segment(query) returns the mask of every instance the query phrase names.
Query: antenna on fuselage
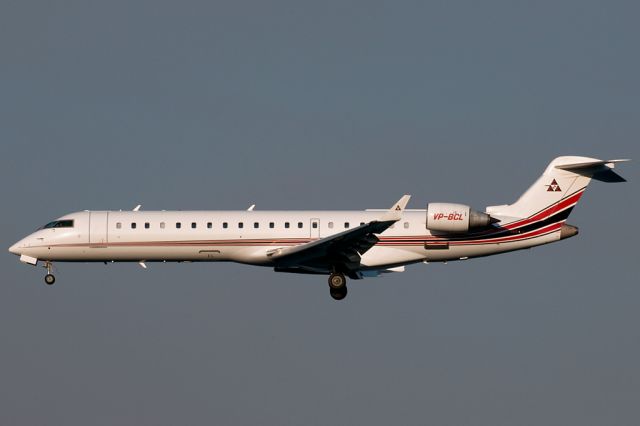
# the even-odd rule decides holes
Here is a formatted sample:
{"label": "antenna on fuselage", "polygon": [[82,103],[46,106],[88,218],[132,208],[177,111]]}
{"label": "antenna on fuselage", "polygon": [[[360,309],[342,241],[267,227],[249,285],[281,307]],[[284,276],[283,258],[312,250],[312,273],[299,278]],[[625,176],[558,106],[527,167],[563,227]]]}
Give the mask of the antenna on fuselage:
{"label": "antenna on fuselage", "polygon": [[255,204],[253,204],[246,210],[249,211],[253,211],[255,207]]}
{"label": "antenna on fuselage", "polygon": [[140,205],[138,205],[132,210],[135,212],[139,211],[142,206],[143,205],[138,204]]}

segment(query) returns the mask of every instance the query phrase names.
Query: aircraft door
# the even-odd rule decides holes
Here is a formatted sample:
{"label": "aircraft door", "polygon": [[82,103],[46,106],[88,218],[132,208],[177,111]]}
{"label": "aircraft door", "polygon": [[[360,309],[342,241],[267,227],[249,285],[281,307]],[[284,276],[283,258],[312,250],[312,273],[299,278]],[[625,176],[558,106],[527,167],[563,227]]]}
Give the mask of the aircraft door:
{"label": "aircraft door", "polygon": [[310,237],[313,238],[320,238],[320,220],[317,218],[313,218],[311,219],[310,220]]}
{"label": "aircraft door", "polygon": [[93,245],[102,245],[107,244],[108,240],[108,212],[90,212],[89,237],[89,243]]}

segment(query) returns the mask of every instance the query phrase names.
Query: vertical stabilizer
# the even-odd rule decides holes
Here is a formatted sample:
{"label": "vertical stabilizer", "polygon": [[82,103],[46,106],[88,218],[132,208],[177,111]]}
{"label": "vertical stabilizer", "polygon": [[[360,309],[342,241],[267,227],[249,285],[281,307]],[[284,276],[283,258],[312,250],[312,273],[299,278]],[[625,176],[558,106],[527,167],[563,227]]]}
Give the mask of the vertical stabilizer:
{"label": "vertical stabilizer", "polygon": [[525,193],[513,204],[487,207],[487,214],[519,218],[525,218],[533,216],[546,210],[550,214],[573,208],[583,194],[591,179],[595,179],[607,182],[620,182],[625,180],[612,170],[617,162],[627,161],[629,160],[611,160],[605,161],[586,157],[570,156],[563,156],[555,159],[550,163],[543,173]]}

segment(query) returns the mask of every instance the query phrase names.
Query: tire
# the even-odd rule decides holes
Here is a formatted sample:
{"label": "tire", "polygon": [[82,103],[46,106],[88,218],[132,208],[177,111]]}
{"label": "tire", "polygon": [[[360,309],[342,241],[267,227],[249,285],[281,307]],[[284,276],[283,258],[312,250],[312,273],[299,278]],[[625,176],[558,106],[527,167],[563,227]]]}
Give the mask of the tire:
{"label": "tire", "polygon": [[343,300],[347,295],[348,291],[346,286],[344,286],[344,287],[336,289],[331,288],[330,290],[330,294],[333,299],[337,301]]}
{"label": "tire", "polygon": [[51,274],[47,274],[44,279],[46,284],[49,285],[53,285],[55,282],[55,276]]}
{"label": "tire", "polygon": [[328,281],[329,287],[332,289],[340,289],[345,287],[346,285],[346,279],[344,275],[339,273],[332,273],[329,278]]}

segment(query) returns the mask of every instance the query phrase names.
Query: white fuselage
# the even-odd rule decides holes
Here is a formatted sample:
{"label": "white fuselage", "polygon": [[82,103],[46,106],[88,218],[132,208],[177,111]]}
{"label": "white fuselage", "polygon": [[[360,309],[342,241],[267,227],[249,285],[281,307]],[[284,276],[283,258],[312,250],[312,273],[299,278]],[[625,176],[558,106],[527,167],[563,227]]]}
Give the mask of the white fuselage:
{"label": "white fuselage", "polygon": [[[265,266],[275,266],[269,254],[279,249],[307,243],[376,220],[380,215],[380,211],[84,211],[63,216],[58,220],[73,220],[73,227],[48,228],[40,229],[14,245],[11,251],[40,260],[51,261],[109,262],[116,261],[228,261]],[[406,210],[400,220],[378,236],[380,241],[361,256],[362,269],[381,269],[423,261],[444,261],[483,256],[559,241],[562,222],[528,232],[469,238],[470,234],[449,236],[433,235],[426,227],[426,210]],[[505,218],[504,223],[518,221]]]}
{"label": "white fuselage", "polygon": [[51,222],[10,247],[9,251],[20,256],[20,261],[34,266],[43,261],[47,272],[44,279],[46,284],[53,285],[52,262],[138,262],[145,268],[147,262],[224,261],[271,267],[278,272],[327,275],[331,298],[343,300],[347,294],[346,277],[357,279],[404,270],[404,265],[420,262],[459,260],[496,254],[550,243],[577,235],[579,229],[565,223],[592,179],[608,182],[622,182],[623,178],[612,171],[615,165],[626,160],[600,160],[587,157],[563,156],[552,160],[538,179],[512,204],[489,206],[483,211],[476,211],[466,204],[429,202],[426,209],[406,209],[411,197],[406,193],[388,209],[357,211],[254,211],[252,206],[248,211],[139,211],[139,206],[132,211],[86,211],[69,214]]}

